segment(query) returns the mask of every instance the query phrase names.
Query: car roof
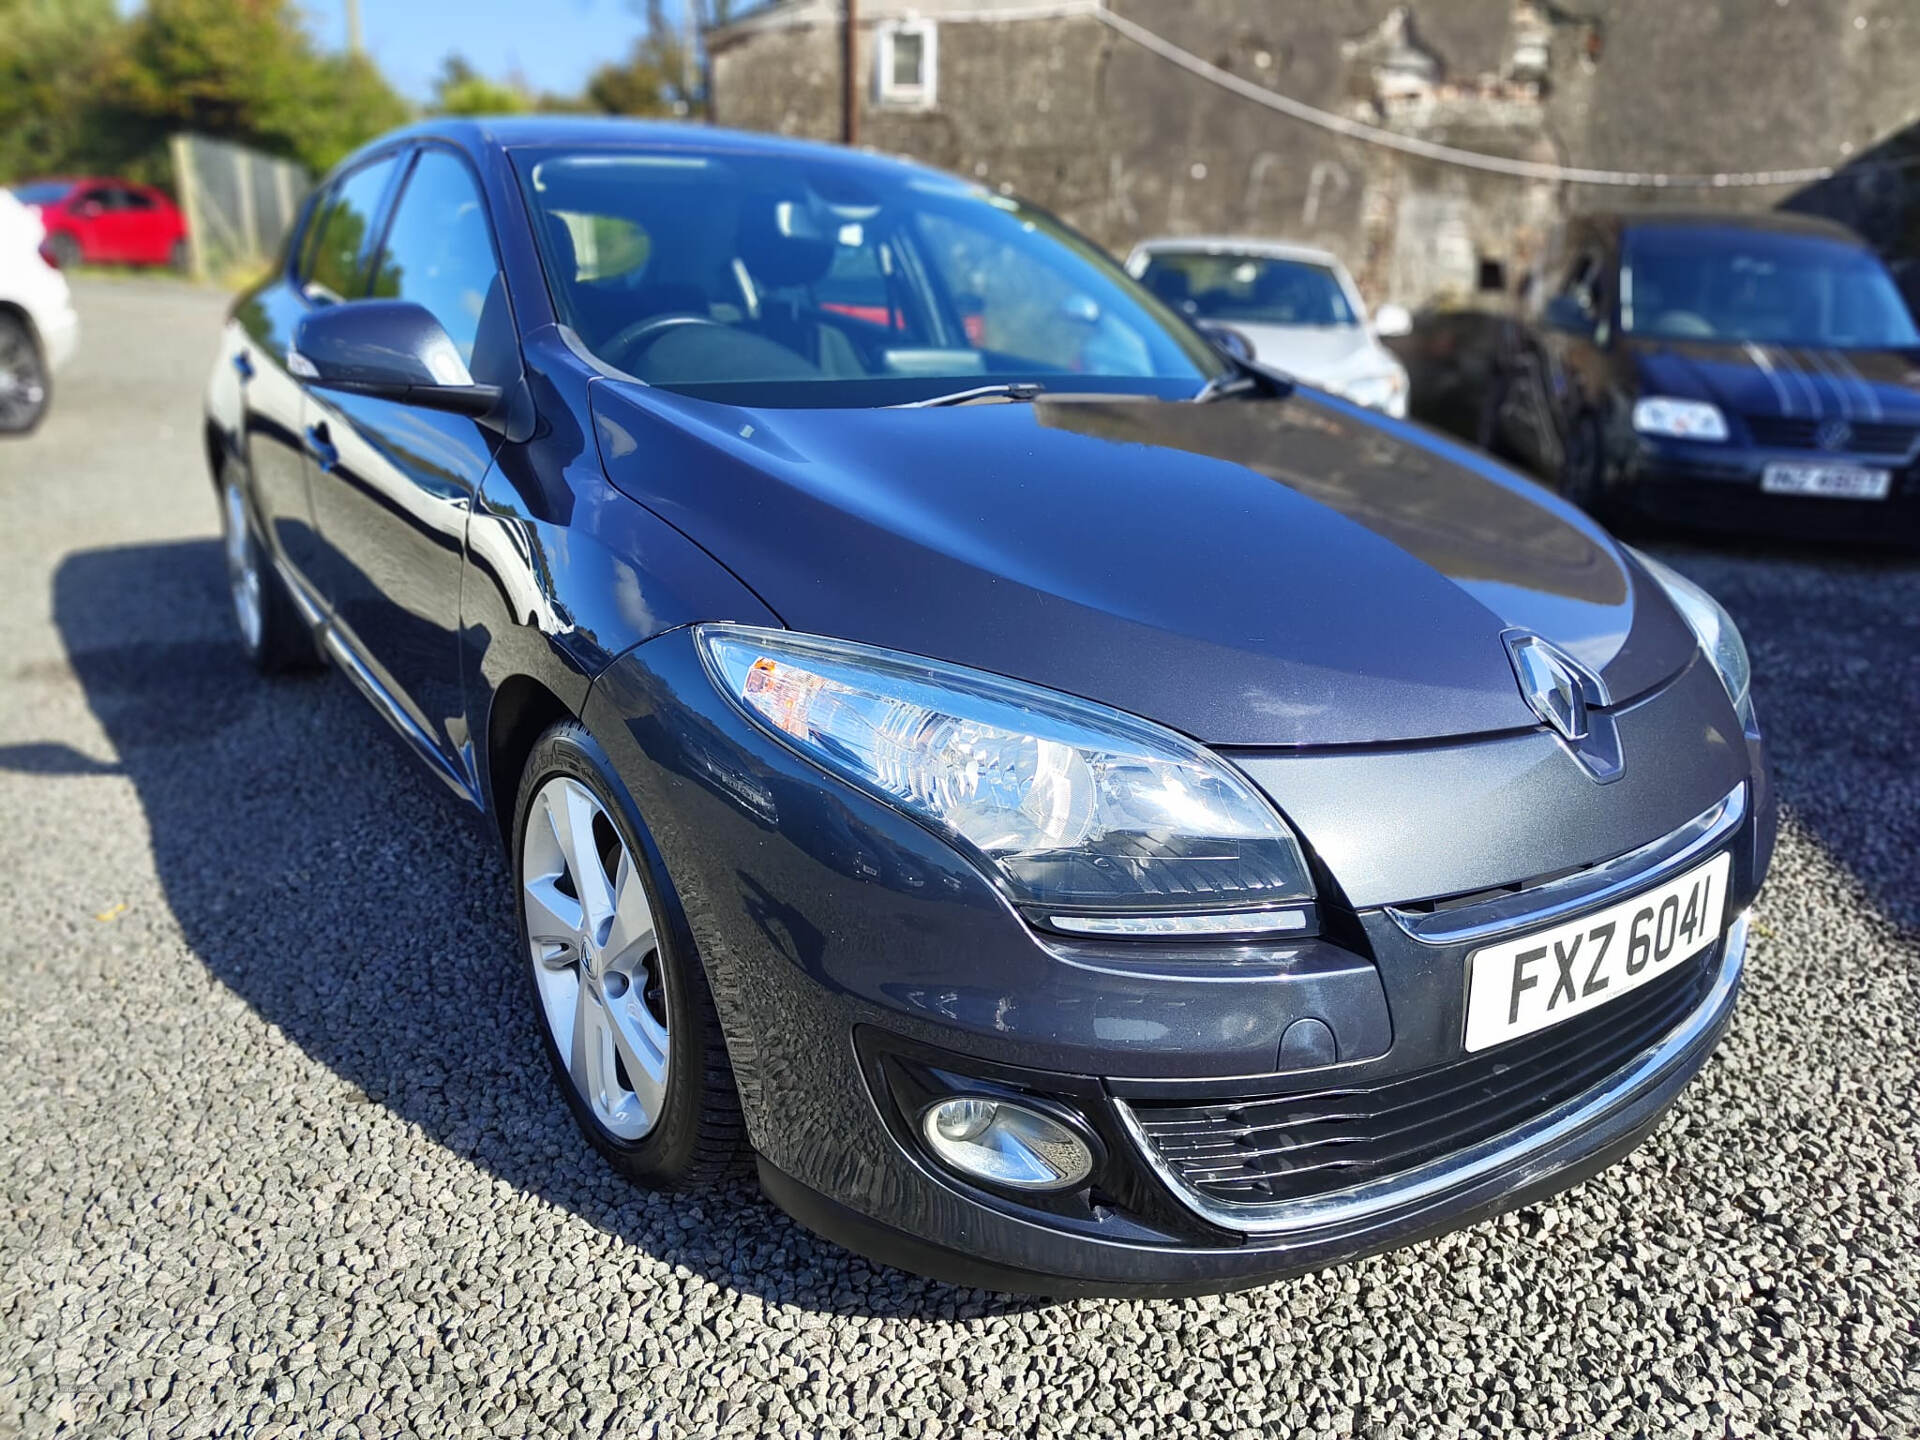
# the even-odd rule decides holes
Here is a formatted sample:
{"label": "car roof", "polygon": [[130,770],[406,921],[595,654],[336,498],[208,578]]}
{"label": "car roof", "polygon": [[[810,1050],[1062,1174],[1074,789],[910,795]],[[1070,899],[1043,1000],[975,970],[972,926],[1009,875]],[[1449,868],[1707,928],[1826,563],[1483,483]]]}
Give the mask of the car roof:
{"label": "car roof", "polygon": [[543,147],[647,146],[697,150],[705,153],[804,158],[929,176],[946,174],[933,168],[879,152],[762,133],[735,131],[691,121],[656,121],[594,116],[522,115],[462,118],[444,117],[427,120],[382,136],[342,163],[349,164],[366,154],[411,140],[440,139],[473,151]]}
{"label": "car roof", "polygon": [[1664,229],[1735,230],[1822,238],[1870,249],[1857,233],[1844,225],[1821,216],[1785,211],[1749,212],[1706,211],[1625,211],[1591,212],[1578,219],[1618,231]]}
{"label": "car roof", "polygon": [[1339,269],[1341,263],[1333,253],[1323,248],[1287,241],[1258,237],[1204,236],[1158,237],[1141,241],[1133,247],[1135,255],[1174,252],[1217,254],[1235,254],[1297,260]]}

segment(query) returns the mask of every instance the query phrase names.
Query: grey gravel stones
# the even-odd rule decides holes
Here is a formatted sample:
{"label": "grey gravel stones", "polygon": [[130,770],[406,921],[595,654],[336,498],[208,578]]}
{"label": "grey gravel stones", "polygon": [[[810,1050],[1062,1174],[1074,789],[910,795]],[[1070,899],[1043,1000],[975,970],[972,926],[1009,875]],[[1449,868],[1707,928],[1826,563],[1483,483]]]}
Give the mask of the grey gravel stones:
{"label": "grey gravel stones", "polygon": [[1188,1302],[1033,1304],[946,1288],[870,1265],[810,1238],[746,1187],[670,1200],[620,1186],[576,1137],[549,1083],[511,964],[506,873],[493,852],[337,679],[257,682],[230,645],[196,425],[221,301],[179,286],[81,285],[86,343],[41,432],[0,459],[0,1435],[1128,1436],[1912,1436],[1920,1434],[1920,1142],[1915,1055],[1920,1043],[1920,568],[1912,562],[1729,546],[1659,548],[1728,603],[1747,630],[1788,816],[1775,875],[1758,910],[1748,991],[1719,1055],[1646,1147],[1566,1196],[1415,1249],[1244,1294]]}

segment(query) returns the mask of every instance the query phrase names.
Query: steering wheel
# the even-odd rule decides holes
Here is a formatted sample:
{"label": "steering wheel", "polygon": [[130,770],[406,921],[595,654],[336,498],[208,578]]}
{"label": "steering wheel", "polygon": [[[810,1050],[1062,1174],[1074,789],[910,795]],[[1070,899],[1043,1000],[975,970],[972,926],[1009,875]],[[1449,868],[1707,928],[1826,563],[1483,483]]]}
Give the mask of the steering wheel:
{"label": "steering wheel", "polygon": [[604,360],[628,369],[624,362],[628,351],[634,352],[633,358],[637,358],[639,351],[669,330],[689,326],[705,326],[724,329],[731,328],[707,315],[686,312],[654,316],[628,324],[598,347]]}

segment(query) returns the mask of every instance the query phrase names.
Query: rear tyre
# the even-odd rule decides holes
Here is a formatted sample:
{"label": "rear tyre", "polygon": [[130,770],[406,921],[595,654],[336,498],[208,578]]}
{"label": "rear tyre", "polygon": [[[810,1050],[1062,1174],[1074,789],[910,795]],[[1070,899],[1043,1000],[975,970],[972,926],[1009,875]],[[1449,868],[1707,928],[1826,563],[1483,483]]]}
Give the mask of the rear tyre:
{"label": "rear tyre", "polygon": [[604,751],[583,726],[567,720],[549,729],[535,745],[522,774],[514,825],[514,868],[523,957],[543,1048],[558,1084],[581,1130],[619,1174],[636,1183],[660,1190],[695,1189],[745,1171],[750,1152],[725,1044],[704,971],[686,943],[669,886],[632,820],[632,803]]}
{"label": "rear tyre", "polygon": [[26,434],[36,428],[47,411],[51,388],[43,353],[31,328],[18,315],[0,312],[0,434]]}
{"label": "rear tyre", "polygon": [[46,242],[46,251],[57,267],[64,271],[70,271],[83,261],[83,252],[78,240],[70,234],[63,232],[50,236]]}
{"label": "rear tyre", "polygon": [[322,661],[313,635],[274,568],[268,563],[254,527],[244,485],[245,471],[237,460],[229,459],[223,469],[220,489],[223,551],[230,600],[241,644],[253,666],[265,674],[312,668]]}

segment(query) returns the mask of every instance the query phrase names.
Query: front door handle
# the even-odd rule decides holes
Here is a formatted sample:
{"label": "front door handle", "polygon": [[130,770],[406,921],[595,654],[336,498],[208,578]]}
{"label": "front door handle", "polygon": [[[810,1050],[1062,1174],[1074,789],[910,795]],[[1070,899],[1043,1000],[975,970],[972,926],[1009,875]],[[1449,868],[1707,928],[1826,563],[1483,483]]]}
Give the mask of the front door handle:
{"label": "front door handle", "polygon": [[246,352],[242,351],[234,354],[232,358],[232,365],[242,382],[251,380],[255,373],[255,368]]}
{"label": "front door handle", "polygon": [[330,472],[338,464],[339,454],[331,440],[329,427],[324,420],[308,427],[306,431],[306,448],[321,470]]}

